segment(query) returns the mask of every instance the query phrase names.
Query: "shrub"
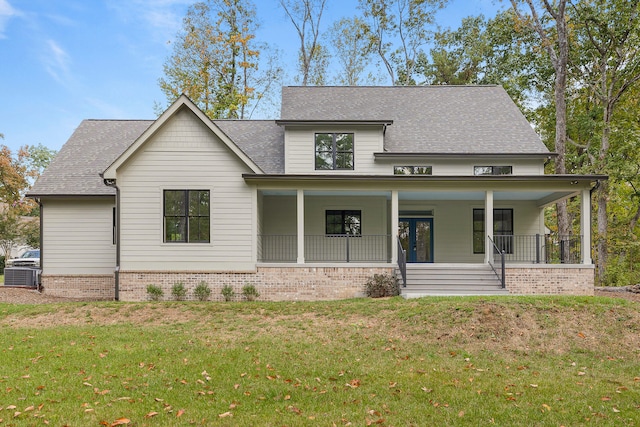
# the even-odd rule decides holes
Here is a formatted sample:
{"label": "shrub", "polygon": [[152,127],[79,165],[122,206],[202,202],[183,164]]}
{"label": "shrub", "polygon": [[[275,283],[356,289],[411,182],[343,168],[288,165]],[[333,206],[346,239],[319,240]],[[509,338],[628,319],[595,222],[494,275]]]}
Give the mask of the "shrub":
{"label": "shrub", "polygon": [[182,282],[178,282],[172,286],[171,293],[173,297],[174,297],[176,301],[180,301],[185,299],[187,291],[183,283]]}
{"label": "shrub", "polygon": [[0,256],[0,274],[2,274],[4,273],[5,263],[5,256]]}
{"label": "shrub", "polygon": [[386,274],[376,274],[365,283],[365,293],[367,297],[374,298],[396,296],[400,294],[400,288],[398,280],[394,275]]}
{"label": "shrub", "polygon": [[155,285],[151,284],[147,286],[146,290],[149,297],[152,301],[158,301],[163,297],[164,293],[162,289]]}
{"label": "shrub", "polygon": [[225,285],[222,287],[221,294],[222,294],[225,301],[231,301],[235,295],[235,293],[233,289],[230,285]]}
{"label": "shrub", "polygon": [[209,287],[206,282],[202,281],[195,287],[194,292],[194,294],[199,301],[206,301],[209,297],[211,293],[211,289]]}
{"label": "shrub", "polygon": [[255,285],[251,284],[247,284],[243,286],[242,290],[242,294],[247,300],[248,301],[253,301],[257,299],[260,295],[255,286]]}

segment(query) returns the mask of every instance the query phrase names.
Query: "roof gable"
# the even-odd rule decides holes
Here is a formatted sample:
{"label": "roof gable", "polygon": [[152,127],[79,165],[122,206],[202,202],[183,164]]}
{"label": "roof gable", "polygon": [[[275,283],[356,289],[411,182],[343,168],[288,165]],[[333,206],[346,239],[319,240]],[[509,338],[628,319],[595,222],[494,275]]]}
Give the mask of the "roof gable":
{"label": "roof gable", "polygon": [[106,168],[102,174],[103,179],[116,179],[117,175],[117,171],[127,160],[150,140],[158,131],[168,121],[178,112],[186,107],[239,158],[244,163],[255,173],[264,173],[259,166],[246,154],[212,121],[185,95],[181,95],[155,122],[144,131],[136,141],[132,144]]}

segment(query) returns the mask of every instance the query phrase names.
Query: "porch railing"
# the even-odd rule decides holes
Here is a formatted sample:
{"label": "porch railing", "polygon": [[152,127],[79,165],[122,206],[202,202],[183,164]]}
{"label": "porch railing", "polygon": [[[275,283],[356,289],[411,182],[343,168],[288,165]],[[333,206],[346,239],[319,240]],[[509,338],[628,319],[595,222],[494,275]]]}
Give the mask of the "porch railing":
{"label": "porch railing", "polygon": [[535,234],[537,235],[494,235],[494,250],[500,251],[504,251],[506,262],[537,263],[556,264],[560,263],[571,264],[580,263],[582,260],[581,247],[582,237],[578,235]]}
{"label": "porch railing", "polygon": [[406,264],[407,260],[406,255],[406,251],[403,247],[400,238],[397,239],[398,261],[398,265],[402,279],[402,283],[403,287],[407,287],[406,274]]}
{"label": "porch railing", "polygon": [[[390,262],[390,235],[304,235],[305,262]],[[258,261],[263,262],[297,262],[297,235],[259,235],[259,252]]]}
{"label": "porch railing", "polygon": [[[502,288],[506,288],[506,251],[502,249],[496,244],[494,240],[489,237],[489,241],[493,244],[493,256],[491,256],[489,264],[497,276],[500,281]],[[499,258],[497,262],[495,259]],[[509,237],[507,236],[500,236],[503,237]],[[494,236],[495,239],[498,236]]]}

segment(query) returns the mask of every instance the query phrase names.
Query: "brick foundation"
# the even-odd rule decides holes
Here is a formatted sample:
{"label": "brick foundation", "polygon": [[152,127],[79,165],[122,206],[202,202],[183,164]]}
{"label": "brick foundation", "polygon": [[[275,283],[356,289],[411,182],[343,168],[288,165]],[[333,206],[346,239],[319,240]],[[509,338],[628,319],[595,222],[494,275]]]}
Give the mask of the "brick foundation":
{"label": "brick foundation", "polygon": [[562,295],[594,295],[594,275],[595,271],[593,266],[579,265],[572,266],[558,265],[524,266],[506,266],[506,287],[510,294]]}
{"label": "brick foundation", "polygon": [[41,280],[44,293],[57,297],[76,298],[90,300],[113,300],[114,296],[115,282],[114,275],[43,275]]}
{"label": "brick foundation", "polygon": [[149,299],[145,288],[150,284],[158,286],[164,291],[164,299],[171,299],[171,287],[181,281],[187,289],[187,300],[196,300],[192,290],[202,281],[208,284],[212,292],[209,301],[222,301],[221,288],[226,285],[232,286],[236,294],[234,299],[238,301],[243,300],[241,293],[243,285],[254,284],[260,295],[259,300],[274,301],[297,301],[336,300],[364,296],[364,283],[375,274],[393,274],[393,267],[258,267],[256,273],[219,273],[207,272],[199,273],[177,272],[128,272],[124,271],[120,273],[120,299],[124,301],[143,301]]}

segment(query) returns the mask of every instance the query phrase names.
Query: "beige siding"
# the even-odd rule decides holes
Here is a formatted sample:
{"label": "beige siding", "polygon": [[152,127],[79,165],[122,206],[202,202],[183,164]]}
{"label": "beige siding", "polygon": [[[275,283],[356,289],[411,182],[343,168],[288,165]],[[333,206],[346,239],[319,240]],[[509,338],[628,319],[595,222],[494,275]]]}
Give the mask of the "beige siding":
{"label": "beige siding", "polygon": [[442,159],[432,163],[433,169],[433,175],[474,175],[474,166],[512,166],[513,175],[540,175],[544,174],[544,160],[541,159],[527,160],[514,159],[494,160],[482,158],[474,159],[457,160],[451,159]]}
{"label": "beige siding", "polygon": [[[299,128],[287,128],[285,134],[285,173],[290,174],[377,174],[387,174],[389,169],[388,165],[376,164],[373,154],[383,150],[383,139],[381,126],[371,127],[354,127],[336,126],[334,127]],[[340,171],[315,170],[315,132],[335,132],[354,133],[354,170]]]}
{"label": "beige siding", "polygon": [[116,250],[113,241],[113,217],[114,199],[106,199],[89,200],[43,200],[43,207],[43,275],[72,275],[93,274],[98,275],[113,274],[116,263],[115,258]]}
{"label": "beige siding", "polygon": [[[227,270],[250,270],[255,268],[254,228],[255,214],[254,191],[242,180],[242,173],[251,172],[226,146],[189,111],[183,109],[167,122],[118,172],[117,182],[121,192],[121,223],[122,230],[121,253],[121,269],[126,270],[216,271]],[[211,219],[210,243],[164,243],[163,226],[163,191],[172,189],[210,190],[211,199],[210,211]]]}
{"label": "beige siding", "polygon": [[[474,208],[484,208],[484,203],[475,201],[430,201],[418,202],[400,201],[400,210],[412,210],[416,211],[433,210],[434,228],[433,232],[434,244],[434,262],[445,263],[459,262],[464,263],[484,263],[484,254],[474,254],[472,245],[473,229],[472,217]],[[494,208],[511,208],[514,212],[514,235],[527,235],[544,234],[544,227],[542,211],[532,202],[524,202],[520,201],[506,202],[496,201]]]}

